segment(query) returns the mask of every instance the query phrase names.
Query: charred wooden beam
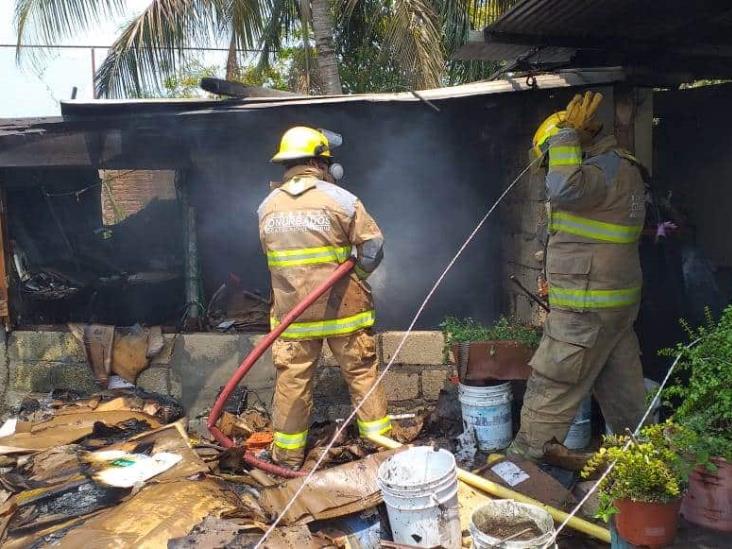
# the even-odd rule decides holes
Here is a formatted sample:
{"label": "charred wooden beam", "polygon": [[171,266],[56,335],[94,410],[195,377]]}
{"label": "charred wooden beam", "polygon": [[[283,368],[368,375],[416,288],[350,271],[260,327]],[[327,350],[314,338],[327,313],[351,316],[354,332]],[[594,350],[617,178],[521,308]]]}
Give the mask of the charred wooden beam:
{"label": "charred wooden beam", "polygon": [[246,86],[238,82],[214,78],[201,78],[200,87],[206,91],[218,95],[240,98],[265,97],[292,97],[298,95],[294,93],[285,91],[257,86]]}

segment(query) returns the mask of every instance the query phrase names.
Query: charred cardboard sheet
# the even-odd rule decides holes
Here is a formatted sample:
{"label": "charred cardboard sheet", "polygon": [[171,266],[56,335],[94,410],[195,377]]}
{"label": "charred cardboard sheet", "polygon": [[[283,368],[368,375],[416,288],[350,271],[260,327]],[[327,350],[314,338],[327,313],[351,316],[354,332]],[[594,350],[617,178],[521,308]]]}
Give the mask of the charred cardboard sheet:
{"label": "charred cardboard sheet", "polygon": [[[60,537],[65,531],[85,520],[107,512],[109,507],[119,504],[131,497],[132,491],[128,489],[120,489],[95,480],[100,467],[111,467],[109,463],[99,459],[100,452],[90,452],[78,445],[67,445],[46,450],[35,454],[13,472],[3,477],[4,483],[8,483],[12,491],[22,490],[7,501],[0,509],[0,534],[4,536],[2,546],[25,546],[46,536]],[[147,486],[162,483],[178,482],[209,471],[208,467],[188,445],[185,432],[180,422],[131,437],[126,441],[106,446],[104,452],[142,452],[153,455],[163,452],[180,456],[180,460],[170,468],[146,481]],[[195,519],[190,526],[197,524]]]}
{"label": "charred cardboard sheet", "polygon": [[210,469],[190,447],[187,442],[187,436],[181,422],[164,426],[158,429],[135,436],[124,442],[108,446],[104,450],[120,450],[130,452],[135,452],[147,446],[150,453],[167,452],[180,455],[183,459],[170,469],[154,477],[152,482],[163,482],[185,478],[204,473],[208,473]]}
{"label": "charred cardboard sheet", "polygon": [[138,375],[148,366],[150,359],[162,350],[164,343],[160,327],[144,328],[137,326],[129,328],[117,328],[113,326],[94,324],[87,325],[79,324],[69,324],[70,331],[83,345],[88,363],[97,380],[103,387],[107,387],[110,375],[114,373],[131,383],[135,382]]}
{"label": "charred cardboard sheet", "polygon": [[[168,549],[211,549],[225,547],[251,547],[260,539],[267,528],[266,524],[237,519],[229,520],[207,517],[204,521],[196,526],[186,537],[169,540]],[[321,534],[314,534],[304,525],[276,528],[268,538],[264,546],[268,549],[311,549],[332,548],[336,547],[332,540]]]}
{"label": "charred cardboard sheet", "polygon": [[240,501],[237,495],[217,481],[208,479],[200,481],[182,480],[163,483],[151,484],[126,501],[93,517],[68,531],[55,545],[61,549],[75,549],[81,547],[133,547],[149,549],[167,548],[169,539],[185,536],[197,524],[209,516],[219,517],[236,513],[240,507]]}
{"label": "charred cardboard sheet", "polygon": [[511,457],[501,459],[491,463],[480,470],[480,475],[487,479],[512,489],[520,493],[559,509],[570,510],[577,502],[576,498],[558,481],[543,471],[534,463],[525,459]]}
{"label": "charred cardboard sheet", "polygon": [[[400,450],[375,453],[363,459],[316,473],[282,520],[283,525],[304,524],[317,520],[333,518],[365,510],[375,506],[382,502],[380,490],[376,483],[378,466]],[[272,516],[278,516],[303,483],[303,478],[296,478],[275,486],[268,487],[263,490],[260,502],[263,509]]]}
{"label": "charred cardboard sheet", "polygon": [[147,423],[150,428],[157,428],[161,425],[156,419],[144,413],[127,410],[113,410],[109,411],[96,411],[77,413],[59,414],[49,420],[29,423],[19,422],[16,433],[7,437],[0,438],[0,455],[23,453],[31,453],[73,443],[92,434],[96,423],[101,423],[107,426],[111,427],[130,420],[137,420]]}

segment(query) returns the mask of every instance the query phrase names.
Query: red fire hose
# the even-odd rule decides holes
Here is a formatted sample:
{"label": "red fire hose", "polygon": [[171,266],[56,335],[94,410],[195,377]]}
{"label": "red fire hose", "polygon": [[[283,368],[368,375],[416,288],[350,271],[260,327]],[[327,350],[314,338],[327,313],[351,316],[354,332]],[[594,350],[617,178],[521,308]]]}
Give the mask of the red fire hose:
{"label": "red fire hose", "polygon": [[[263,338],[244,359],[239,367],[221,391],[210,413],[207,424],[209,431],[222,446],[229,448],[234,446],[233,440],[220,431],[216,425],[226,402],[239,383],[262,355],[282,333],[293,322],[311,305],[337,282],[348,274],[355,264],[355,259],[351,258],[342,264],[322,283],[315,289],[281,320],[280,324]],[[245,451],[244,456],[245,462],[264,471],[280,476],[290,478],[304,476],[308,472],[300,471],[295,471],[266,462],[255,457],[251,452]]]}

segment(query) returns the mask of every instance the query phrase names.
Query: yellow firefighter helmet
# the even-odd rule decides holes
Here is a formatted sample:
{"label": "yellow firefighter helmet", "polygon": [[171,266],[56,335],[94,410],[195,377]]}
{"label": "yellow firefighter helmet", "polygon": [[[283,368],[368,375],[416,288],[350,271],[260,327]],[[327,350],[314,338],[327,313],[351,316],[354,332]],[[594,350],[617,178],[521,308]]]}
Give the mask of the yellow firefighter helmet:
{"label": "yellow firefighter helmet", "polygon": [[298,126],[289,129],[282,136],[278,152],[271,159],[272,162],[287,162],[293,160],[317,157],[327,158],[331,158],[330,146],[329,141],[325,134],[318,130],[308,127]]}
{"label": "yellow firefighter helmet", "polygon": [[548,139],[560,131],[559,124],[565,121],[566,111],[558,111],[546,118],[538,128],[535,133],[532,142],[532,150],[536,157],[540,156],[545,152]]}

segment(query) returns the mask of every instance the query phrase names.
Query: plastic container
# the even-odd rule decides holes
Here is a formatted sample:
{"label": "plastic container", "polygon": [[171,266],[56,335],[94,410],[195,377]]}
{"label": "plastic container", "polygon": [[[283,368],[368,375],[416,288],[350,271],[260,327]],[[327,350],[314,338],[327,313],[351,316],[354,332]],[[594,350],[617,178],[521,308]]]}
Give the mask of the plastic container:
{"label": "plastic container", "polygon": [[471,386],[460,384],[458,388],[458,394],[461,405],[464,430],[473,430],[480,451],[491,451],[506,448],[512,440],[512,425],[511,402],[513,398],[510,381],[499,385],[482,387]]}
{"label": "plastic container", "polygon": [[688,489],[683,499],[681,513],[688,521],[698,525],[719,531],[732,533],[732,463],[720,458],[711,458],[712,463],[716,466],[716,471],[711,471],[702,466],[695,469],[690,475]]}
{"label": "plastic container", "polygon": [[[509,500],[494,500],[480,507],[473,512],[469,528],[473,543],[474,549],[485,549],[499,547],[506,549],[518,549],[541,548],[546,547],[554,534],[554,521],[549,513],[538,507]],[[518,534],[527,528],[532,528],[533,532]],[[549,547],[557,547],[556,542]],[[507,539],[513,535],[517,535],[512,539]]]}
{"label": "plastic container", "polygon": [[566,436],[563,445],[572,450],[580,450],[585,448],[590,444],[592,430],[591,427],[591,397],[588,395],[580,404],[574,419]]}
{"label": "plastic container", "polygon": [[654,548],[669,545],[675,538],[678,525],[679,512],[681,505],[681,499],[667,503],[660,503],[638,502],[627,500],[617,500],[613,502],[618,511],[615,517],[615,525],[621,538],[635,546],[642,546]]}
{"label": "plastic container", "polygon": [[442,546],[448,549],[459,549],[461,545],[461,532],[457,494],[458,486],[456,464],[454,456],[445,450],[436,450],[430,447],[414,447],[398,453],[381,464],[378,470],[377,482],[386,505],[394,542],[419,547],[429,547]]}
{"label": "plastic container", "polygon": [[345,541],[346,546],[356,549],[379,549],[381,545],[381,521],[379,513],[372,509],[368,512],[351,514],[342,517],[314,522],[309,524],[310,529],[315,532],[323,532],[327,535],[334,536],[339,543]]}
{"label": "plastic container", "polygon": [[462,342],[458,344],[459,369],[458,372],[459,373],[458,377],[460,382],[464,381],[464,380],[467,375],[469,363],[469,358],[471,343],[469,342]]}

